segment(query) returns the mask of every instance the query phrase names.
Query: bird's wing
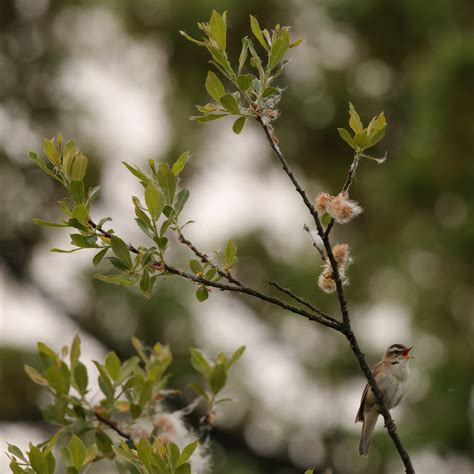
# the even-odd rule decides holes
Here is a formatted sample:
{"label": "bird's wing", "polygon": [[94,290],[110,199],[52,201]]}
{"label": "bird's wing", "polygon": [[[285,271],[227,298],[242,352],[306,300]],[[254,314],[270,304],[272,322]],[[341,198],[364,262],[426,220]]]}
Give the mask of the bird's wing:
{"label": "bird's wing", "polygon": [[[364,389],[361,399],[360,405],[358,411],[356,415],[355,422],[364,422],[364,406],[368,404],[373,405],[375,404],[375,398],[372,392],[368,383],[367,383]],[[372,373],[376,380],[377,380],[382,364],[382,362],[377,362],[372,369]]]}

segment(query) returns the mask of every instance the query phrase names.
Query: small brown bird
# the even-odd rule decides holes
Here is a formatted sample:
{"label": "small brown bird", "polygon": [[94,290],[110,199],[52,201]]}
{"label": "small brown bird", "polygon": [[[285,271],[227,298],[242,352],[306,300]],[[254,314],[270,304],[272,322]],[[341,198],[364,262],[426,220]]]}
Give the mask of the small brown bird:
{"label": "small brown bird", "polygon": [[[384,355],[382,360],[373,367],[372,372],[378,385],[384,396],[384,401],[386,406],[389,410],[397,406],[405,396],[407,392],[410,373],[409,366],[410,352],[413,347],[407,347],[401,344],[394,344],[389,346]],[[363,424],[358,449],[360,455],[368,455],[370,440],[379,416],[379,412],[374,394],[367,383],[363,392],[359,409],[356,416],[355,422],[362,422]]]}

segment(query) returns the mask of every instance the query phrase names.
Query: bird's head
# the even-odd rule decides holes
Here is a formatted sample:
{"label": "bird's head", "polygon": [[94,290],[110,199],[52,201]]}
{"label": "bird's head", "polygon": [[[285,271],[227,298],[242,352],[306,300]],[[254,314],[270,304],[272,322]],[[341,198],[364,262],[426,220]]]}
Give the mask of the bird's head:
{"label": "bird's head", "polygon": [[388,363],[395,364],[402,362],[408,362],[409,359],[414,357],[408,355],[413,348],[414,347],[408,347],[402,344],[393,344],[387,348],[386,352],[385,352],[383,360]]}

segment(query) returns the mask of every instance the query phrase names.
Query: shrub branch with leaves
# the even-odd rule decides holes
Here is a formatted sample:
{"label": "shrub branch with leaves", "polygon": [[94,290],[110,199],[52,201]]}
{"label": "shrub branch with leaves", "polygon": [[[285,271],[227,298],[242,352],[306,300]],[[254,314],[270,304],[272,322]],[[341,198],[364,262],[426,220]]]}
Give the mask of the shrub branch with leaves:
{"label": "shrub branch with leaves", "polygon": [[[91,463],[103,460],[114,463],[118,472],[153,474],[185,474],[191,472],[191,465],[204,462],[207,456],[206,440],[213,424],[217,404],[230,400],[219,396],[227,382],[228,371],[244,352],[243,346],[229,357],[220,352],[214,361],[210,361],[200,349],[191,349],[191,363],[203,379],[203,383],[193,383],[191,386],[198,396],[189,406],[179,412],[168,412],[164,401],[169,397],[178,395],[179,391],[168,388],[169,375],[167,371],[172,361],[172,355],[169,348],[158,343],[152,348],[146,348],[136,337],[131,340],[137,354],[122,362],[114,352],[108,353],[103,364],[93,360],[99,374],[98,379],[99,395],[92,396],[87,368],[81,360],[81,340],[76,334],[70,347],[65,346],[57,353],[41,341],[37,344],[41,367],[24,366],[33,382],[46,387],[53,401],[42,409],[45,420],[61,427],[51,438],[37,446],[30,444],[27,452],[23,453],[17,446],[9,445],[10,469],[15,474],[23,473],[50,474],[55,473],[56,461],[52,451],[61,440],[70,436],[69,445],[61,444],[60,459],[67,469],[67,474],[76,474],[86,472]],[[201,400],[205,401],[206,409],[196,432],[187,428],[182,418],[193,411]]]}
{"label": "shrub branch with leaves", "polygon": [[[313,203],[295,176],[280,148],[273,123],[279,114],[277,107],[284,90],[274,84],[284,69],[288,50],[301,44],[301,39],[291,40],[289,27],[277,25],[273,30],[262,29],[255,17],[250,16],[250,27],[257,43],[244,36],[237,66],[233,66],[227,54],[227,15],[213,11],[209,22],[197,24],[204,36],[198,40],[181,31],[185,38],[208,51],[217,73],[209,71],[204,85],[213,102],[196,107],[201,114],[190,118],[198,122],[209,122],[230,116],[234,118],[233,131],[239,135],[247,120],[254,120],[260,125],[275,156],[311,215],[315,227],[304,224],[323,262],[323,270],[317,282],[323,291],[337,293],[341,318],[325,313],[278,282],[268,283],[292,302],[248,286],[231,273],[237,262],[237,247],[232,240],[228,241],[223,252],[215,252],[215,258],[211,258],[185,237],[183,230],[188,223],[181,223],[179,217],[189,196],[189,190],[181,185],[181,174],[189,158],[189,152],[184,152],[172,166],[150,160],[147,174],[136,166],[123,163],[143,186],[143,196],[132,196],[137,225],[150,240],[150,246],[135,246],[124,241],[113,228],[103,228],[111,219],[107,217],[95,222],[91,217],[91,204],[98,191],[98,186],[85,190],[84,183],[88,160],[73,140],[65,143],[60,135],[56,141],[45,139],[44,148],[45,162],[32,152],[29,156],[40,168],[66,188],[68,196],[58,204],[65,217],[59,224],[36,219],[36,224],[71,228],[71,250],[51,249],[57,252],[73,252],[84,249],[97,249],[92,263],[97,266],[104,258],[115,268],[114,274],[96,274],[101,281],[124,286],[137,286],[146,297],[150,296],[159,279],[175,275],[187,280],[196,286],[196,296],[199,301],[206,301],[212,288],[251,296],[335,330],[346,338],[376,398],[388,432],[408,473],[415,472],[408,454],[397,433],[395,424],[388,410],[352,328],[344,287],[347,282],[347,267],[352,262],[347,244],[332,245],[329,235],[335,224],[346,224],[363,211],[359,204],[350,198],[349,192],[362,158],[382,164],[386,157],[378,158],[365,153],[384,137],[386,122],[383,112],[373,118],[365,129],[354,106],[349,104],[349,127],[353,133],[343,128],[338,129],[340,136],[353,150],[353,160],[340,193],[335,196],[322,192]],[[153,442],[141,437],[139,444],[131,446],[126,440],[111,449],[114,454],[139,466],[142,472],[154,472],[146,462],[157,458],[158,472],[179,472],[179,461],[189,447],[180,453],[158,439]],[[237,354],[229,360],[221,353],[213,366],[193,350],[192,365],[205,377],[207,386],[195,385],[194,390],[209,403],[207,414],[201,421],[202,427],[212,427],[213,409],[220,401],[216,397]],[[87,422],[90,416],[114,431],[110,416],[114,404],[116,391],[126,386],[123,367],[116,357],[109,355],[105,365],[97,364],[101,389],[106,396],[100,406],[105,413],[84,410]],[[130,416],[142,414],[145,405],[162,387],[147,376],[147,362],[138,351],[145,366],[140,368],[139,389],[127,387]],[[179,268],[170,261],[166,250],[174,241],[169,239],[173,234],[193,255],[188,269]],[[74,377],[84,371],[77,361],[69,367],[50,354],[50,369],[62,380],[62,374],[72,370],[74,387],[80,392],[85,386]],[[59,397],[61,407],[68,407],[69,400],[63,393],[67,384],[59,382],[53,390]],[[39,448],[44,459],[49,458],[51,450],[47,444]],[[69,409],[61,408],[60,415],[65,418]],[[45,375],[31,374],[36,378],[46,377],[46,383],[51,383]],[[165,353],[161,345],[155,357]],[[206,438],[206,428],[201,434],[201,440]],[[162,461],[167,463],[167,471],[163,470]],[[218,74],[227,82],[225,87]]]}

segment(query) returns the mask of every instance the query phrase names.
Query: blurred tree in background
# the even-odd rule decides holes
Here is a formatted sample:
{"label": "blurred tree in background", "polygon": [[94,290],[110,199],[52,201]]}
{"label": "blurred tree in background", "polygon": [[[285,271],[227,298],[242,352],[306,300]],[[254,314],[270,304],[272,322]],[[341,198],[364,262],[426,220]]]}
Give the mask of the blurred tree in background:
{"label": "blurred tree in background", "polygon": [[[202,97],[202,84],[207,74],[207,56],[180,37],[179,30],[194,31],[195,22],[207,19],[212,8],[230,11],[231,39],[248,35],[248,14],[255,14],[263,25],[292,24],[294,35],[306,38],[280,81],[288,86],[280,107],[283,115],[276,124],[282,147],[313,196],[321,190],[335,192],[341,188],[351,156],[335,129],[345,123],[349,98],[366,118],[383,109],[390,123],[384,143],[390,154],[383,170],[363,164],[352,192],[366,210],[348,234],[337,228],[339,238],[350,243],[358,263],[351,268],[348,295],[354,326],[370,359],[375,362],[387,345],[396,341],[416,346],[409,400],[394,416],[419,473],[471,473],[474,467],[474,403],[472,227],[474,123],[470,118],[474,107],[474,5],[470,0],[404,1],[254,1],[76,0],[3,0],[0,13],[0,222],[1,269],[0,440],[31,439],[23,421],[40,430],[38,407],[42,402],[20,369],[24,361],[30,363],[36,339],[58,345],[79,329],[90,355],[115,350],[122,358],[131,356],[130,336],[134,334],[149,344],[159,341],[169,343],[175,355],[173,385],[183,386],[191,380],[187,347],[196,344],[211,351],[247,345],[248,350],[231,391],[239,393],[240,403],[229,406],[214,436],[214,473],[294,473],[310,465],[332,468],[335,473],[394,473],[401,467],[388,438],[380,432],[368,461],[356,456],[358,428],[352,424],[363,382],[342,338],[256,302],[217,294],[196,308],[192,289],[172,280],[158,286],[152,299],[93,280],[87,257],[50,255],[51,234],[32,225],[32,217],[55,211],[61,190],[27,160],[27,150],[39,148],[43,136],[77,137],[92,160],[91,182],[103,184],[100,207],[131,241],[140,234],[127,226],[134,212],[128,197],[135,190],[121,160],[142,164],[148,157],[171,160],[186,148],[194,153],[185,178],[194,184],[188,214],[199,218],[189,231],[209,252],[232,235],[239,244],[241,277],[263,288],[270,275],[331,311],[337,301],[316,291],[319,261],[301,227],[308,218],[274,163],[259,130],[250,126],[236,139],[228,123],[208,128],[186,120]],[[241,45],[230,40],[236,54]]]}

